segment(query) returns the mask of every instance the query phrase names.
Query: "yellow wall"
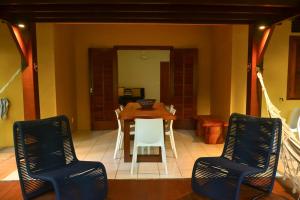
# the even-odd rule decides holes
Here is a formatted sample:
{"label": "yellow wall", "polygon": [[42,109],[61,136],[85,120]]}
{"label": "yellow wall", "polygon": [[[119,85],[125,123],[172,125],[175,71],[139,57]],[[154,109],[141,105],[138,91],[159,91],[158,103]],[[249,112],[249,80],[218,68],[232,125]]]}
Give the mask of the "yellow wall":
{"label": "yellow wall", "polygon": [[44,118],[62,114],[68,116],[72,129],[76,131],[77,123],[76,100],[76,92],[74,57],[72,33],[71,29],[67,26],[56,24],[37,24],[37,45],[39,69],[39,88],[40,100],[41,118]]}
{"label": "yellow wall", "polygon": [[[44,63],[48,63],[49,69],[44,68],[44,77],[47,77],[47,70],[50,70],[50,79],[46,80],[40,79],[42,85],[46,85],[51,91],[51,95],[43,94],[44,102],[48,101],[51,103],[43,103],[44,106],[51,105],[46,109],[50,109],[49,113],[63,113],[68,115],[70,119],[74,119],[74,126],[81,130],[90,129],[89,69],[88,64],[88,48],[111,48],[116,45],[137,45],[160,46],[172,46],[176,48],[199,48],[198,83],[197,114],[211,114],[218,115],[225,119],[228,118],[231,112],[239,112],[244,113],[246,104],[246,74],[248,31],[247,26],[219,25],[221,26],[202,25],[148,24],[51,24],[47,24],[43,34],[44,41],[40,42],[41,50],[39,57],[45,54]],[[42,68],[41,62],[39,61],[39,67]],[[54,72],[55,78],[52,77]]]}
{"label": "yellow wall", "polygon": [[54,41],[55,37],[54,32],[54,24],[37,24],[37,45],[38,63],[39,69],[38,73],[39,87],[40,109],[41,118],[45,118],[55,116],[57,112],[56,105],[56,95],[55,72],[55,51],[54,47],[55,47]]}
{"label": "yellow wall", "polygon": [[213,45],[212,54],[211,77],[211,114],[218,116],[226,120],[230,114],[230,106],[231,84],[231,76],[232,54],[232,27],[223,25],[223,26],[214,27],[212,35],[213,39],[212,47]]}
{"label": "yellow wall", "polygon": [[235,25],[233,26],[224,25],[220,26],[213,27],[212,38],[213,36],[212,45],[212,54],[211,77],[211,114],[218,116],[227,121],[231,113],[235,112],[242,113],[246,113],[246,99],[247,77],[247,62],[248,40],[248,26],[244,25]]}
{"label": "yellow wall", "polygon": [[248,48],[248,25],[234,25],[232,28],[232,56],[231,79],[231,92],[230,111],[231,113],[235,112],[245,114],[246,112],[246,106],[247,84],[247,70]]}
{"label": "yellow wall", "polygon": [[[287,88],[288,61],[289,43],[289,35],[296,35],[291,33],[291,21],[285,21],[280,25],[276,26],[272,36],[268,47],[265,53],[264,62],[264,70],[263,75],[266,87],[269,94],[271,100],[276,107],[280,110],[283,117],[288,118],[293,108],[300,107],[300,100],[286,100]],[[263,116],[268,116],[268,115],[264,99],[263,98],[262,113]],[[279,100],[283,97],[283,101]]]}
{"label": "yellow wall", "polygon": [[[11,146],[13,145],[13,125],[14,121],[24,120],[23,99],[23,91],[21,73],[16,78],[0,96],[1,99],[5,97],[9,99],[10,103],[8,117],[5,121],[0,119],[0,147]],[[11,35],[6,25],[6,24],[0,22],[0,88],[2,88],[16,71],[21,68],[21,62],[20,55],[18,51]]]}
{"label": "yellow wall", "polygon": [[110,48],[115,45],[160,45],[173,46],[179,48],[198,48],[199,52],[199,67],[198,71],[199,75],[198,81],[199,85],[198,90],[198,107],[197,112],[200,114],[210,114],[210,86],[211,38],[211,26],[199,25],[182,25],[160,24],[103,24],[99,25],[91,24],[73,24],[74,32],[75,53],[76,77],[77,108],[78,124],[78,129],[90,129],[90,116],[89,93],[89,82],[88,59],[88,48],[93,47],[106,48]]}
{"label": "yellow wall", "polygon": [[164,61],[169,62],[170,58],[170,50],[118,50],[118,87],[138,87],[145,88],[145,98],[153,98],[160,102],[160,62]]}
{"label": "yellow wall", "polygon": [[72,129],[75,130],[77,127],[76,96],[76,84],[75,79],[76,77],[75,66],[73,46],[75,44],[73,38],[72,30],[67,26],[57,24],[55,27],[55,73],[56,89],[57,113],[58,115],[63,114],[69,118]]}

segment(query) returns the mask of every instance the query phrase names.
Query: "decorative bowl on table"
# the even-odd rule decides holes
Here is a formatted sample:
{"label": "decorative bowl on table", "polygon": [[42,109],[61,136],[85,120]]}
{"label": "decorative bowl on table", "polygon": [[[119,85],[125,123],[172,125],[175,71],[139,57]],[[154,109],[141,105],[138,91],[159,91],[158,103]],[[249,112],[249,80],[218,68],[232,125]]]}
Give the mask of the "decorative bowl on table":
{"label": "decorative bowl on table", "polygon": [[140,104],[142,110],[143,109],[152,109],[154,104],[156,100],[154,99],[141,99],[136,101]]}

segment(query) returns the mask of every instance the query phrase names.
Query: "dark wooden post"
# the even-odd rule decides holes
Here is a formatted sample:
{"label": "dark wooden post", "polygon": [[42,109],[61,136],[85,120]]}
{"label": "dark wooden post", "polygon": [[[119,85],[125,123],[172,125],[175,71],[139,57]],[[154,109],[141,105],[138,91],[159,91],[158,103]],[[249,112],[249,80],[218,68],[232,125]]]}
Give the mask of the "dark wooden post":
{"label": "dark wooden post", "polygon": [[257,66],[262,72],[263,60],[264,54],[274,29],[274,26],[267,28],[263,31],[259,30],[257,26],[253,25],[249,25],[248,56],[247,79],[247,94],[246,113],[250,115],[257,116],[261,116],[261,101],[262,93],[260,85],[259,85],[256,73],[257,73]]}
{"label": "dark wooden post", "polygon": [[22,62],[22,68],[23,66],[22,73],[23,90],[24,112],[24,119],[29,120],[35,119],[39,119],[40,117],[39,96],[38,83],[37,60],[36,37],[36,27],[34,23],[28,24],[26,28],[22,31],[16,26],[8,23],[8,27],[21,54]]}

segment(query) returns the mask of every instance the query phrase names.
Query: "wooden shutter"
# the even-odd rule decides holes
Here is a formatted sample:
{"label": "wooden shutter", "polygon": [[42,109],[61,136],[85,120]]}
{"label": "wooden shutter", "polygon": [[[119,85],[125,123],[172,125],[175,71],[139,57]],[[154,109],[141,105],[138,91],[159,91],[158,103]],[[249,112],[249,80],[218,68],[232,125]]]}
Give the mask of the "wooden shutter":
{"label": "wooden shutter", "polygon": [[174,49],[174,58],[173,73],[174,71],[173,80],[173,98],[172,103],[174,104],[176,111],[177,120],[175,120],[174,125],[175,128],[194,129],[195,125],[194,118],[197,113],[197,89],[196,91],[197,84],[197,80],[196,82],[197,77],[196,73],[197,69],[197,63],[198,53],[197,49]]}
{"label": "wooden shutter", "polygon": [[98,49],[90,48],[89,51],[90,78],[91,79],[90,90],[90,97],[91,119],[91,126],[92,130],[99,130],[112,129],[116,127],[116,120],[114,110],[117,106],[116,100],[117,98],[116,87],[117,81],[116,67],[114,64],[115,53],[114,49]]}

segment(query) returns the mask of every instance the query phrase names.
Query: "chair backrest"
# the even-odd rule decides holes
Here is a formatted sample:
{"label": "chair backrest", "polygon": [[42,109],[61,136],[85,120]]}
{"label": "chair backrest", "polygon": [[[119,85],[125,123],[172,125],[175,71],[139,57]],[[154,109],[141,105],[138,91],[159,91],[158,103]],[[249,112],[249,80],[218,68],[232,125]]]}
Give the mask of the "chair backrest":
{"label": "chair backrest", "polygon": [[119,115],[121,111],[119,108],[114,110],[116,111],[115,112],[118,124],[118,128],[121,129],[122,127],[121,120],[119,119]]}
{"label": "chair backrest", "polygon": [[[167,122],[168,124],[167,128],[168,128],[172,129],[173,127],[173,121],[175,120],[171,120]],[[174,106],[170,111],[171,114],[174,115],[175,115],[176,111],[176,109],[174,109]]]}
{"label": "chair backrest", "polygon": [[171,112],[172,113],[175,109],[173,104],[171,104],[169,108],[169,112]]}
{"label": "chair backrest", "polygon": [[164,144],[163,118],[149,119],[142,119],[138,118],[136,119],[135,120],[135,142],[139,143],[148,144]]}
{"label": "chair backrest", "polygon": [[120,111],[124,110],[124,106],[123,105],[119,105],[119,107]]}
{"label": "chair backrest", "polygon": [[33,175],[36,173],[49,170],[58,168],[78,161],[77,157],[76,157],[72,140],[70,130],[69,123],[68,119],[64,116],[55,117],[41,120],[14,122],[14,138],[16,158],[18,169],[24,168],[25,163],[28,173]]}
{"label": "chair backrest", "polygon": [[289,127],[293,129],[297,128],[297,123],[298,119],[300,116],[300,108],[294,108],[291,113],[289,119],[289,124],[288,122]]}
{"label": "chair backrest", "polygon": [[238,114],[232,114],[230,118],[227,134],[226,140],[223,151],[222,156],[237,163],[243,164],[254,167],[258,167],[266,170],[270,166],[277,168],[278,159],[280,147],[281,135],[281,120],[276,118],[260,118]]}

